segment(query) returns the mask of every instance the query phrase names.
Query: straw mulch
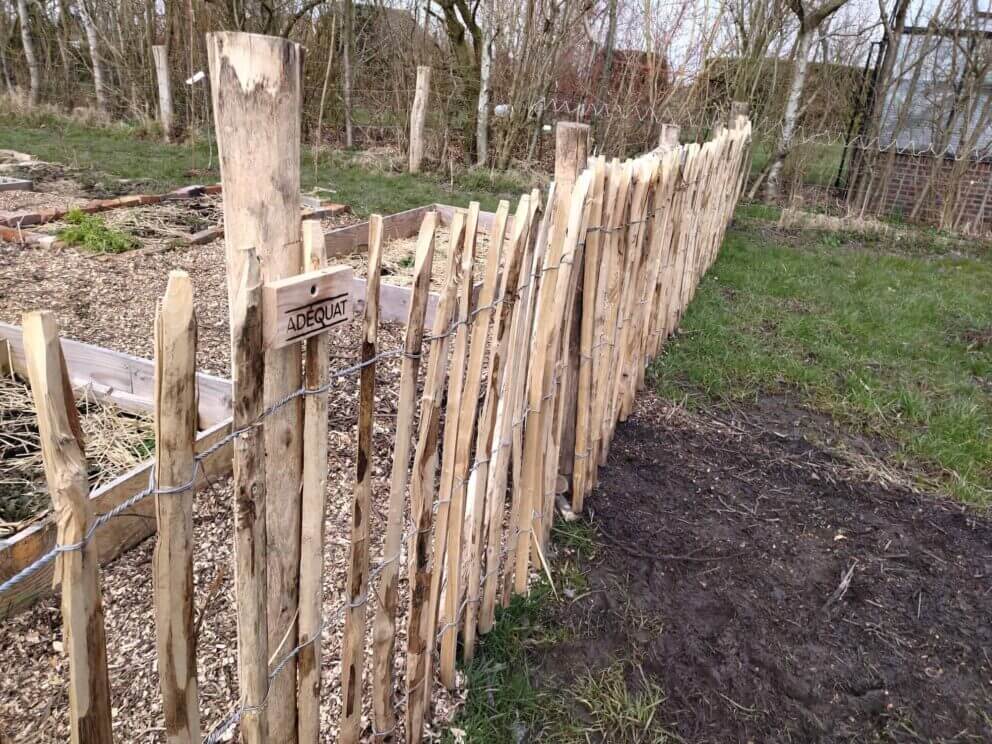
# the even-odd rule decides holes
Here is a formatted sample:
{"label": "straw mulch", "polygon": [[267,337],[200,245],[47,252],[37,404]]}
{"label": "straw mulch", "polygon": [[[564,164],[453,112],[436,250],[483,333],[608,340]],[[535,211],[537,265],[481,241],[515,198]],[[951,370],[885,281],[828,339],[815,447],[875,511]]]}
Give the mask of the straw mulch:
{"label": "straw mulch", "polygon": [[[51,504],[46,485],[34,403],[29,386],[19,378],[3,376],[0,380],[0,512],[0,537],[9,536],[46,514]],[[154,453],[153,425],[150,416],[124,412],[112,404],[97,400],[89,389],[81,388],[74,391],[88,457],[90,489],[98,488]]]}

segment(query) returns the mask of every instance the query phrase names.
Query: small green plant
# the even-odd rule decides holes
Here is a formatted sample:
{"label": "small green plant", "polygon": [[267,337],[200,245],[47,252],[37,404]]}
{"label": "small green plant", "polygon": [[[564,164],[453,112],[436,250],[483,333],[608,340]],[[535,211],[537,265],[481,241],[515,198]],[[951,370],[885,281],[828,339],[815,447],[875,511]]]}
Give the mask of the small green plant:
{"label": "small green plant", "polygon": [[138,247],[139,241],[133,236],[125,232],[109,227],[101,217],[85,213],[77,209],[73,209],[66,215],[65,220],[70,226],[58,230],[58,237],[70,245],[77,246],[94,253],[122,253]]}

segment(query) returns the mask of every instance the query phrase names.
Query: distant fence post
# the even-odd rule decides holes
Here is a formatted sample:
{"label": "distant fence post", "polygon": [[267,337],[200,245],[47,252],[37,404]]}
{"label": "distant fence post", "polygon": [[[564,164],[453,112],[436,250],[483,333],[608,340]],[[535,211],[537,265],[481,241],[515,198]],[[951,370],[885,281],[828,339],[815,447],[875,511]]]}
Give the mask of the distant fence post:
{"label": "distant fence post", "polygon": [[[153,587],[159,675],[167,740],[174,744],[197,744],[200,740],[200,726],[194,629],[193,542],[193,492],[191,487],[181,492],[156,495],[157,535],[153,560]],[[169,276],[167,287],[155,316],[155,441],[156,445],[155,482],[159,489],[181,488],[189,482],[193,473],[197,412],[195,365],[196,335],[192,285],[186,272],[172,271]]]}
{"label": "distant fence post", "polygon": [[160,121],[167,141],[172,139],[174,125],[170,77],[167,52],[167,47],[163,45],[154,45],[152,49],[156,74],[159,100]]}
{"label": "distant fence post", "polygon": [[[299,274],[302,266],[300,196],[301,46],[286,39],[238,32],[207,33],[214,115],[222,179],[229,298],[235,298],[249,247],[258,251],[263,283]],[[302,466],[302,402],[296,397],[266,418],[264,430],[266,460],[273,465],[265,468],[266,503],[268,610],[269,648],[289,651],[297,645],[297,618],[299,585]],[[297,659],[290,656],[272,681],[266,703],[270,738],[278,742],[297,741]],[[301,388],[302,379],[301,345],[297,343],[265,352],[264,404],[270,407]]]}
{"label": "distant fence post", "polygon": [[749,115],[749,103],[741,101],[732,101],[728,122],[728,129],[739,129],[743,127]]}
{"label": "distant fence post", "polygon": [[678,147],[679,143],[680,129],[678,125],[665,123],[661,125],[661,129],[659,137],[658,147],[666,151]]}
{"label": "distant fence post", "polygon": [[[574,463],[577,392],[582,302],[580,287],[584,287],[582,253],[579,248],[573,259],[572,283],[566,296],[565,323],[563,327],[559,394],[556,398],[553,440],[555,445],[552,460],[556,475],[564,481],[562,489],[556,483],[555,490],[567,490],[571,488]],[[590,139],[590,125],[573,122],[558,122],[556,129],[555,179],[557,200],[555,219],[564,224],[574,184],[579,174],[586,168]]]}
{"label": "distant fence post", "polygon": [[430,89],[431,68],[427,66],[418,66],[415,93],[411,114],[409,153],[409,173],[414,174],[419,173],[425,149],[424,134],[425,121]]}
{"label": "distant fence post", "polygon": [[53,313],[45,311],[26,314],[23,321],[23,340],[29,379],[38,417],[38,425],[45,472],[58,526],[57,545],[68,546],[84,543],[80,548],[67,550],[56,557],[55,580],[61,584],[63,633],[69,668],[70,739],[73,744],[112,744],[110,692],[97,546],[89,534],[93,521],[82,435]]}

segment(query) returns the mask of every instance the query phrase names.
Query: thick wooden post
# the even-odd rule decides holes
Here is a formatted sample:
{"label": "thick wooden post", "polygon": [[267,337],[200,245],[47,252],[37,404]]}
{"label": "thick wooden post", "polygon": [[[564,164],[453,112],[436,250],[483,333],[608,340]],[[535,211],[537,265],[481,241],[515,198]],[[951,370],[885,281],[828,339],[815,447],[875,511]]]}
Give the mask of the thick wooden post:
{"label": "thick wooden post", "polygon": [[261,272],[256,252],[249,248],[239,262],[243,270],[230,306],[233,416],[232,429],[242,432],[233,442],[235,583],[238,637],[238,671],[241,697],[247,709],[239,724],[244,744],[264,744],[268,739],[267,714],[258,708],[266,700],[268,684],[267,561],[266,530],[266,472],[264,452],[264,429],[253,425],[260,420],[263,409],[263,390],[264,370]]}
{"label": "thick wooden post", "polygon": [[728,121],[728,129],[737,129],[742,128],[749,115],[749,103],[741,101],[733,101],[731,105],[730,113]]}
{"label": "thick wooden post", "polygon": [[[299,172],[302,51],[299,45],[282,38],[231,32],[207,34],[215,122],[223,186],[229,297],[235,295],[237,277],[243,276],[243,249],[253,246],[258,252],[263,283],[298,274],[302,267]],[[296,626],[300,556],[302,453],[301,401],[297,398],[275,412],[265,422],[265,455],[272,466],[266,468],[266,513],[268,552],[268,630],[271,653],[286,653],[297,645]],[[270,737],[279,743],[297,740],[296,697],[296,659],[290,659],[272,681],[267,703]],[[265,353],[264,404],[271,405],[302,386],[301,344],[294,344]]]}
{"label": "thick wooden post", "polygon": [[395,726],[393,669],[395,638],[395,624],[398,607],[398,578],[404,519],[404,499],[409,478],[409,469],[415,418],[417,385],[434,253],[434,239],[438,218],[436,212],[429,212],[425,217],[418,236],[411,297],[404,345],[405,355],[402,362],[388,512],[383,558],[386,563],[380,578],[379,604],[373,627],[373,705],[375,730],[382,732],[391,731]]}
{"label": "thick wooden post", "polygon": [[172,139],[174,132],[173,108],[172,103],[171,85],[168,61],[167,47],[163,45],[154,45],[152,49],[156,74],[159,100],[160,121],[167,141]]}
{"label": "thick wooden post", "polygon": [[361,364],[358,415],[358,444],[356,478],[353,495],[351,539],[341,657],[341,687],[342,705],[339,740],[345,744],[359,742],[361,725],[366,617],[370,587],[369,568],[369,524],[372,495],[372,445],[377,344],[383,229],[382,216],[372,215],[369,222],[369,263],[360,355]]}
{"label": "thick wooden post", "polygon": [[[48,311],[28,313],[23,319],[23,340],[29,379],[38,416],[38,426],[46,477],[58,527],[57,543],[66,547],[86,540],[93,518],[88,489],[87,467],[78,417],[53,315]],[[54,581],[62,587],[62,614],[64,642],[69,664],[70,741],[74,744],[110,744],[112,740],[110,693],[97,545],[90,539],[80,549],[63,552],[57,558]]]}
{"label": "thick wooden post", "polygon": [[[571,488],[574,463],[576,412],[582,306],[580,289],[584,285],[581,245],[575,255],[567,258],[573,262],[572,283],[566,298],[565,322],[562,340],[560,380],[558,394],[555,400],[554,433],[555,452],[551,462],[557,466],[557,472]],[[573,187],[579,174],[586,168],[590,135],[590,125],[571,122],[559,122],[556,128],[556,147],[555,174],[557,202],[555,219],[563,226],[566,219]]]}
{"label": "thick wooden post", "polygon": [[[200,741],[194,618],[193,547],[193,492],[191,487],[183,492],[156,495],[156,516],[158,531],[153,560],[153,584],[158,663],[167,741],[171,744],[194,744]],[[197,422],[197,403],[195,369],[196,343],[196,323],[193,307],[193,291],[189,276],[183,271],[172,271],[164,295],[159,305],[155,325],[155,435],[156,449],[155,482],[160,489],[182,487],[191,480],[194,464],[194,445]]]}
{"label": "thick wooden post", "polygon": [[425,144],[424,139],[424,128],[429,97],[431,70],[430,66],[418,66],[415,94],[411,114],[409,153],[409,173],[419,173],[424,153]]}
{"label": "thick wooden post", "polygon": [[[328,393],[307,395],[304,406],[304,442],[300,575],[300,611],[299,632],[301,648],[299,659],[298,711],[300,744],[317,744],[320,728],[320,634],[323,598],[323,561],[328,443]],[[329,382],[330,341],[327,333],[307,338],[304,359],[305,386],[309,389],[321,388]],[[326,250],[323,229],[320,220],[305,220],[303,225],[304,264],[308,272],[326,267]]]}
{"label": "thick wooden post", "polygon": [[679,143],[680,129],[678,125],[670,124],[661,124],[658,147],[666,151],[678,147]]}

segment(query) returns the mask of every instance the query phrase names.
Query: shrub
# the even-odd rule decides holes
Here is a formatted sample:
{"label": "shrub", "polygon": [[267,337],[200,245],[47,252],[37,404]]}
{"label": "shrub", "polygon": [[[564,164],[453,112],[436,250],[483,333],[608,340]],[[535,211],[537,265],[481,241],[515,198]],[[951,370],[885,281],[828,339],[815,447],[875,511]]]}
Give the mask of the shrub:
{"label": "shrub", "polygon": [[70,245],[77,246],[94,253],[122,253],[138,247],[139,241],[133,236],[127,233],[108,226],[102,218],[96,215],[87,214],[77,209],[73,209],[66,215],[65,220],[70,226],[58,231],[58,237]]}

